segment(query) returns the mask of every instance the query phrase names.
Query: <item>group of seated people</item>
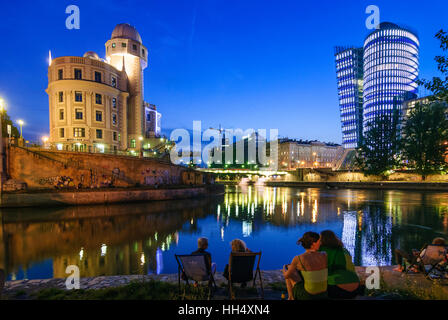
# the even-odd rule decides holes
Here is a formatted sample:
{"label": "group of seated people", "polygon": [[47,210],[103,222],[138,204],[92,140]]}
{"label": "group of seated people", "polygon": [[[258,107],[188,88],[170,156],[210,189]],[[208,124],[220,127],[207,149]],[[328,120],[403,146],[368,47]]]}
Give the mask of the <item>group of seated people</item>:
{"label": "group of seated people", "polygon": [[[349,299],[363,293],[364,288],[361,284],[352,262],[352,259],[348,251],[344,248],[342,243],[333,232],[329,230],[325,230],[320,234],[313,232],[307,232],[296,242],[305,248],[305,253],[294,257],[290,265],[285,265],[283,269],[283,274],[285,278],[288,292],[288,299],[293,300],[332,298]],[[212,262],[211,255],[207,250],[208,248],[208,238],[198,238],[198,249],[191,254],[200,254],[206,256],[207,268],[213,275],[216,271],[216,264]],[[232,252],[251,252],[243,241],[239,239],[235,239],[230,242]],[[228,265],[226,264],[223,275],[228,280]],[[246,287],[244,282],[241,287]]]}
{"label": "group of seated people", "polygon": [[325,230],[319,234],[315,232],[307,232],[296,242],[306,250],[303,254],[294,257],[291,264],[283,266],[283,274],[285,278],[289,300],[305,300],[324,299],[328,298],[335,299],[352,299],[364,292],[364,286],[361,284],[350,255],[348,251],[344,248],[343,244],[331,230]]}
{"label": "group of seated people", "polygon": [[438,237],[433,239],[431,245],[427,246],[423,249],[421,251],[413,249],[411,253],[409,253],[401,249],[395,249],[395,254],[396,262],[398,266],[393,270],[403,272],[409,271],[406,269],[408,264],[410,268],[410,271],[417,272],[424,272],[423,268],[426,265],[436,265],[434,264],[442,265],[446,267],[448,260],[448,255],[446,241],[444,238]]}
{"label": "group of seated people", "polygon": [[[283,273],[286,283],[289,300],[340,299],[351,299],[363,294],[365,287],[361,284],[353,263],[351,255],[345,248],[341,240],[330,230],[324,230],[320,234],[310,231],[305,233],[296,243],[305,249],[304,253],[294,257],[291,263],[283,266]],[[191,254],[206,255],[207,268],[213,275],[216,271],[216,264],[212,262],[211,255],[208,250],[208,238],[198,238],[198,249]],[[235,239],[230,242],[232,252],[250,252],[243,240]],[[400,267],[396,270],[402,271],[403,260],[412,260],[412,255],[398,249],[395,250],[397,261]],[[443,247],[446,251],[445,239],[441,238],[433,239],[433,245]],[[223,276],[228,279],[229,275],[228,264],[224,270]],[[425,250],[414,254],[419,254],[423,262],[425,255]]]}

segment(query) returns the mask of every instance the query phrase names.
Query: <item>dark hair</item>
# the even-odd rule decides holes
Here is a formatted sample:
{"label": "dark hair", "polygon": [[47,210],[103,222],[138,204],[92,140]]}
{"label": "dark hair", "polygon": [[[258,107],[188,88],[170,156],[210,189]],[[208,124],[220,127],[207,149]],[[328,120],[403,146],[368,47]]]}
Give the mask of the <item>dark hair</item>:
{"label": "dark hair", "polygon": [[320,233],[320,245],[323,246],[330,248],[343,248],[343,243],[338,238],[333,231],[329,230],[325,230]]}
{"label": "dark hair", "polygon": [[434,239],[433,240],[432,244],[436,245],[440,245],[444,246],[445,244],[445,239],[440,237]]}
{"label": "dark hair", "polygon": [[305,249],[310,249],[313,243],[317,242],[319,239],[319,234],[311,231],[304,233],[302,237],[297,241],[297,244],[301,244]]}

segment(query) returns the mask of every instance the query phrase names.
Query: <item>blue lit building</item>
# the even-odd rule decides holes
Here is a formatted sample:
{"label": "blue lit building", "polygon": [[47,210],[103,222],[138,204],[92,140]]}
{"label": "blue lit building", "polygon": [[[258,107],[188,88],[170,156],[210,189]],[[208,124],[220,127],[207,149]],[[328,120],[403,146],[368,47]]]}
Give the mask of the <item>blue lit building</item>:
{"label": "blue lit building", "polygon": [[364,52],[363,61],[364,67],[363,114],[364,132],[366,132],[366,124],[374,120],[376,116],[383,114],[387,114],[391,115],[395,109],[399,114],[401,111],[401,105],[408,95],[416,95],[418,86],[417,82],[419,67],[419,41],[417,35],[409,30],[392,23],[385,22],[380,24],[378,29],[368,35],[364,42]]}
{"label": "blue lit building", "polygon": [[335,47],[336,71],[341,121],[342,135],[342,144],[344,148],[356,148],[361,140],[362,136],[363,96],[363,48],[355,48]]}
{"label": "blue lit building", "polygon": [[418,36],[410,30],[388,22],[384,22],[366,37],[363,48],[353,48],[335,47],[335,54],[338,91],[342,133],[343,139],[342,143],[345,148],[355,148],[359,146],[362,140],[363,133],[367,131],[367,124],[383,113],[391,115],[396,110],[400,115],[403,102],[416,97],[418,86],[417,82],[419,67],[419,43]]}

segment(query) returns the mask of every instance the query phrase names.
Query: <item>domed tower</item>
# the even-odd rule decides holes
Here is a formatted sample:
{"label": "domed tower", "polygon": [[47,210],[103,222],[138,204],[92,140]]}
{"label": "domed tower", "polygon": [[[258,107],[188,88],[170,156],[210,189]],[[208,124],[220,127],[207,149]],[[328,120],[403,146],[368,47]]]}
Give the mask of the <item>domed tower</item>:
{"label": "domed tower", "polygon": [[118,70],[123,70],[127,75],[129,81],[128,86],[129,91],[127,127],[128,137],[127,145],[132,149],[139,149],[141,142],[140,137],[145,137],[145,113],[144,100],[143,77],[143,71],[147,66],[147,48],[142,44],[142,40],[136,28],[126,23],[116,25],[112,33],[111,39],[106,42],[106,58],[108,62]]}

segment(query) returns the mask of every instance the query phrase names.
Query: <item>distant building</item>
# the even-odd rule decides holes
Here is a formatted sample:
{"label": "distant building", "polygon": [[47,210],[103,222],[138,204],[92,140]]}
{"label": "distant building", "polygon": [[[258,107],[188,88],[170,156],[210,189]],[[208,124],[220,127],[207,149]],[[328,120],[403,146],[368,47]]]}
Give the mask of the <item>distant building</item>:
{"label": "distant building", "polygon": [[339,104],[341,114],[342,134],[343,139],[342,143],[345,148],[357,148],[362,141],[364,133],[368,130],[368,124],[381,115],[392,115],[395,111],[400,114],[403,101],[408,100],[410,96],[416,96],[418,86],[417,81],[419,70],[419,40],[416,34],[408,29],[389,22],[384,22],[366,37],[362,48],[351,48],[335,47],[335,54]]}
{"label": "distant building", "polygon": [[294,170],[298,168],[331,168],[335,167],[338,161],[343,157],[345,149],[341,146],[336,144],[329,144],[317,141],[306,141],[290,139],[280,139],[278,146],[278,166],[280,170]]}
{"label": "distant building", "polygon": [[[364,133],[368,130],[367,124],[372,121],[378,116],[385,114],[392,115],[395,109],[400,107],[407,94],[416,94],[418,86],[417,81],[419,70],[419,40],[416,34],[409,30],[392,23],[384,22],[379,25],[379,29],[377,29],[368,35],[364,43],[364,81],[363,104],[363,111]],[[398,109],[398,114],[402,111]]]}
{"label": "distant building", "polygon": [[143,78],[143,71],[147,67],[148,53],[137,30],[129,24],[119,24],[114,29],[110,39],[106,43],[106,59],[101,59],[95,52],[89,51],[82,57],[69,56],[56,58],[51,61],[48,70],[48,87],[46,91],[49,97],[50,121],[50,144],[60,150],[97,152],[130,151],[141,150],[147,139],[160,136],[161,127],[160,123],[161,117],[155,106],[144,101]]}
{"label": "distant building", "polygon": [[362,119],[363,113],[363,48],[352,48],[336,47],[335,52],[337,80],[342,133],[342,144],[344,148],[357,148],[361,140],[362,136],[363,123]]}

